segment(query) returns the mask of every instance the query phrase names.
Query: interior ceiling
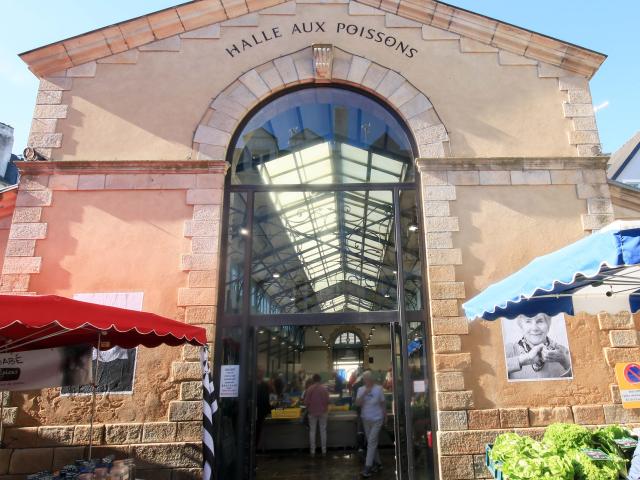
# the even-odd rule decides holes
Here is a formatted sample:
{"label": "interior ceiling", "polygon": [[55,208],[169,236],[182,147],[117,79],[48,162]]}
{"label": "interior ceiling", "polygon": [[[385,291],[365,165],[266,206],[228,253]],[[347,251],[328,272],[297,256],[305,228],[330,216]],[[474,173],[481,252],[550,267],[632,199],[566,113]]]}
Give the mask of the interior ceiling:
{"label": "interior ceiling", "polygon": [[[263,292],[284,311],[296,312],[301,310],[323,312],[388,310],[396,307],[396,263],[393,236],[393,203],[391,190],[365,190],[361,191],[320,192],[278,191],[256,194],[256,215],[254,221],[254,254],[252,269],[253,278]],[[343,143],[324,141],[274,159],[257,166],[262,182],[267,185],[366,183],[397,183],[403,181],[407,167],[407,163]]]}

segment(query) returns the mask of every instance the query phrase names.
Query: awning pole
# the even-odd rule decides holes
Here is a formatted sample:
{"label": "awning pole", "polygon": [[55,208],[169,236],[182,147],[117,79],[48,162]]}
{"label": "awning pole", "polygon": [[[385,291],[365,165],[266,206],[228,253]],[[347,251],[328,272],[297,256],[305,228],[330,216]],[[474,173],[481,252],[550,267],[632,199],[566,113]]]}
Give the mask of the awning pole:
{"label": "awning pole", "polygon": [[4,405],[5,391],[2,391],[0,397],[0,448],[4,448],[3,439],[3,433],[4,411]]}
{"label": "awning pole", "polygon": [[98,335],[98,339],[96,357],[96,367],[93,372],[92,391],[92,403],[90,421],[89,439],[88,460],[91,460],[93,439],[93,429],[94,419],[96,407],[96,394],[98,373],[99,363],[99,355],[100,351],[101,339],[102,332],[100,331]]}

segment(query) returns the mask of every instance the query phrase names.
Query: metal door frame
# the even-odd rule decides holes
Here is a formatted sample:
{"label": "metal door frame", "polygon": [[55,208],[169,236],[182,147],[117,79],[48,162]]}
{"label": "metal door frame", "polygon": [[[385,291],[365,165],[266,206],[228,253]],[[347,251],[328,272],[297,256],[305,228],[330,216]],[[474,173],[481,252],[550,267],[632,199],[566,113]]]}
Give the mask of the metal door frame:
{"label": "metal door frame", "polygon": [[[242,328],[241,345],[241,378],[255,378],[255,326],[311,325],[388,324],[391,332],[397,332],[401,351],[406,352],[408,323],[417,321],[425,324],[425,341],[430,335],[425,309],[418,311],[405,311],[404,298],[404,276],[400,205],[400,191],[420,191],[417,183],[395,183],[390,184],[345,184],[273,186],[263,185],[227,185],[225,192],[221,234],[223,238],[220,259],[226,259],[227,249],[227,238],[230,198],[231,193],[246,193],[247,225],[253,225],[253,213],[254,196],[256,192],[290,191],[323,192],[368,191],[391,190],[393,195],[394,221],[394,237],[396,249],[397,275],[397,310],[391,311],[365,312],[311,313],[264,315],[250,314],[250,288],[243,288],[242,315],[229,315],[224,312],[225,302],[226,262],[220,261],[218,303],[218,319],[217,328],[238,327]],[[399,436],[401,421],[404,426],[403,442],[396,437],[396,445],[405,445],[404,452],[396,451],[396,457],[406,456],[406,462],[400,462],[397,480],[414,480],[412,417],[409,402],[412,387],[409,383],[407,355],[401,355],[401,371],[397,372],[396,362],[392,361],[394,379],[402,378],[402,419],[394,415],[394,429]],[[242,434],[237,437],[237,451],[240,456],[234,477],[238,479],[244,478],[243,465],[249,465],[249,477],[253,476],[255,457],[253,438],[255,434],[255,381],[250,388],[247,382],[241,382],[239,391],[238,432],[246,432],[249,419],[249,458],[243,461],[246,451],[246,439]],[[253,229],[245,242],[244,275],[245,285],[251,274],[251,264]],[[222,357],[221,334],[216,334],[214,376],[218,385]],[[423,298],[427,299],[426,293],[425,260],[423,238],[421,234],[420,243],[420,252],[423,276],[422,287]],[[431,403],[432,428],[435,438],[435,406],[432,388]],[[400,405],[397,392],[394,387],[394,400],[396,405]],[[429,358],[427,354],[428,373],[432,374]],[[434,461],[434,473],[437,476],[437,461]],[[392,356],[396,342],[392,342]],[[436,451],[434,442],[434,460]]]}

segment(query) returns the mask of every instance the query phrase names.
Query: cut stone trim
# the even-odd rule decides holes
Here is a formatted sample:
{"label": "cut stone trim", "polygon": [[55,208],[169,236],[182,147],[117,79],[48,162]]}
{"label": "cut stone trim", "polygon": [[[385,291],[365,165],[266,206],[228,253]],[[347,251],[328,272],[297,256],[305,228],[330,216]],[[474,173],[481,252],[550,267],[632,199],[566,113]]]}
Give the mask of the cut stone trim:
{"label": "cut stone trim", "polygon": [[[0,284],[0,292],[28,293],[30,276],[40,272],[42,258],[34,256],[38,241],[47,238],[47,223],[41,221],[43,209],[51,206],[54,190],[76,191],[91,190],[185,190],[185,203],[194,205],[192,219],[185,223],[185,236],[191,240],[191,250],[176,258],[176,268],[188,272],[187,283],[178,291],[177,319],[206,328],[209,339],[213,341],[216,311],[221,210],[225,175],[228,169],[226,163],[217,161],[64,162],[26,162],[21,165],[22,180],[18,192]],[[193,441],[200,441],[201,401],[194,390],[193,382],[201,379],[201,368],[198,349],[190,346],[183,347],[182,360],[172,363],[172,381],[179,385],[180,400],[169,402],[166,421],[146,424],[119,424],[103,426],[96,445],[130,445]],[[67,427],[59,432],[57,427],[34,427],[33,443],[25,442],[24,447],[45,446],[44,440],[37,440],[39,432],[57,440],[56,445],[84,445],[83,436],[78,433],[78,427]],[[5,417],[9,426],[15,419],[17,407],[5,408]],[[18,448],[19,444],[15,442],[8,448]],[[176,467],[193,466],[172,464]]]}
{"label": "cut stone trim", "polygon": [[[228,10],[218,3],[202,9],[167,10],[127,22],[98,31],[60,43],[66,50],[56,51],[56,55],[70,54],[71,61],[62,65],[55,58],[56,69],[40,73],[49,75],[42,80],[33,120],[66,119],[68,106],[64,101],[63,91],[72,88],[73,78],[96,76],[97,63],[131,65],[137,63],[140,52],[152,56],[159,52],[181,52],[183,39],[198,40],[218,40],[225,31],[236,27],[255,28],[260,24],[260,15],[295,14],[296,1],[266,0],[253,2],[248,8],[241,3]],[[567,100],[563,106],[566,117],[572,120],[572,126],[568,132],[568,141],[575,146],[579,155],[590,156],[600,153],[600,143],[587,79],[579,72],[572,71],[573,62],[554,64],[554,60],[535,49],[531,50],[528,44],[539,42],[546,48],[553,48],[548,39],[471,13],[440,5],[430,0],[423,7],[401,1],[393,7],[384,2],[366,0],[361,3],[345,1],[348,15],[385,16],[385,27],[392,29],[421,28],[423,41],[457,41],[460,52],[466,54],[495,54],[499,65],[506,67],[537,67],[540,78],[558,78],[560,90],[567,92]],[[363,86],[383,98],[387,98],[410,124],[420,145],[420,155],[426,157],[441,157],[447,155],[441,144],[448,146],[447,132],[440,122],[433,119],[433,109],[428,99],[396,74],[389,75],[387,69],[378,69],[363,57],[343,55],[329,71],[315,69],[309,64],[306,52],[293,54],[274,60],[262,78],[254,68],[242,82],[258,100],[286,86],[307,82],[338,81]],[[211,122],[202,121],[194,139],[195,143],[203,145],[201,158],[222,158],[229,136],[229,125],[237,126],[236,117],[232,115],[221,122],[225,128],[208,128]],[[56,123],[44,126],[33,123],[28,144],[48,159],[63,145],[62,133]],[[234,100],[246,107],[244,100],[252,100],[242,88],[237,90]],[[192,13],[206,23],[189,26],[185,19]],[[33,53],[46,51],[49,46],[23,55],[26,59]],[[581,52],[578,56],[581,62],[588,58]],[[36,65],[45,60],[39,55],[35,61]],[[226,113],[224,107],[220,105],[215,109]],[[573,51],[565,49],[564,55]]]}
{"label": "cut stone trim", "polygon": [[[243,0],[239,2],[212,0],[202,0],[181,5],[107,27],[21,54],[22,59],[37,76],[44,76],[78,66],[182,34],[183,38],[218,38],[208,33],[201,37],[202,29],[223,22],[225,28],[256,23],[257,12],[268,15],[290,15],[295,13],[297,3],[304,5],[308,0],[289,1],[283,0]],[[377,15],[386,13],[385,20],[388,27],[409,28],[427,26],[439,31],[438,35],[427,35],[424,39],[435,39],[463,38],[466,46],[473,45],[471,51],[494,51],[498,49],[534,61],[545,62],[551,66],[576,73],[588,78],[592,77],[606,57],[602,54],[567,43],[433,0],[418,2],[414,0],[359,0],[355,1],[341,0],[321,3],[347,3],[350,15]],[[516,60],[518,64],[528,65],[522,60]],[[189,36],[193,31],[200,31],[194,36]],[[505,61],[513,66],[512,58]]]}
{"label": "cut stone trim", "polygon": [[425,234],[426,270],[428,284],[430,329],[435,377],[436,402],[438,413],[438,459],[442,478],[474,478],[474,458],[470,455],[466,456],[446,457],[446,442],[442,442],[442,435],[447,432],[461,432],[471,428],[472,423],[468,415],[474,407],[473,391],[468,389],[464,373],[472,363],[471,353],[464,351],[463,336],[469,333],[468,319],[460,316],[460,304],[465,298],[465,285],[456,276],[456,265],[463,264],[461,249],[456,247],[452,233],[460,229],[458,217],[451,216],[452,204],[457,198],[457,185],[476,185],[481,182],[478,167],[466,171],[438,167],[450,164],[449,158],[434,158],[417,161],[421,188],[421,207]]}
{"label": "cut stone trim", "polygon": [[3,266],[0,279],[0,293],[26,294],[30,292],[29,287],[31,275],[39,274],[42,266],[42,258],[35,255],[37,242],[47,238],[48,223],[41,221],[42,209],[50,206],[52,202],[52,191],[49,186],[49,176],[40,174],[36,172],[25,172],[21,169],[23,173],[17,191],[17,196],[9,233]]}
{"label": "cut stone trim", "polygon": [[[192,175],[194,180],[186,191],[186,203],[193,206],[192,219],[185,221],[184,236],[191,240],[191,251],[182,255],[180,259],[180,269],[188,273],[187,286],[178,290],[178,316],[187,323],[201,326],[207,329],[207,335],[213,347],[218,297],[218,273],[220,257],[221,221],[224,186],[227,166],[224,162],[205,162],[217,167],[210,173]],[[196,421],[201,419],[201,401],[194,401],[201,397],[192,398],[198,394],[193,392],[193,380],[201,380],[201,367],[199,359],[192,346],[184,345],[182,356],[186,361],[172,363],[172,376],[174,381],[180,384],[180,401],[170,403],[167,415],[170,421]]]}
{"label": "cut stone trim", "polygon": [[[425,224],[429,232],[456,231],[458,227],[457,223],[448,227],[445,222],[446,216],[434,217],[433,212],[445,212],[445,205],[437,200],[455,200],[455,185],[575,185],[577,197],[586,201],[586,213],[581,216],[584,231],[595,231],[614,221],[613,205],[606,176],[606,167],[607,157],[543,158],[493,158],[489,159],[449,158],[419,159],[415,162],[422,176],[423,194],[423,208],[425,216]],[[444,239],[427,234],[427,246],[433,248]],[[434,265],[438,264],[440,256],[434,256]]]}
{"label": "cut stone trim", "polygon": [[[445,175],[447,171],[462,170],[473,170],[493,172],[520,170],[548,170],[552,171],[565,170],[571,171],[580,170],[606,171],[608,157],[598,156],[594,157],[502,157],[484,158],[462,157],[430,158],[421,158],[416,160],[416,164],[424,179],[424,174],[440,176]],[[440,185],[446,185],[447,181],[443,176]],[[582,183],[582,177],[580,177],[580,183]]]}
{"label": "cut stone trim", "polygon": [[564,116],[571,120],[572,127],[569,133],[569,143],[576,146],[578,155],[587,157],[601,154],[601,148],[590,91],[588,79],[579,75],[574,75],[562,69],[541,61],[538,66],[538,77],[543,78],[557,78],[559,90],[566,93],[566,99],[563,103]]}
{"label": "cut stone trim", "polygon": [[[230,85],[213,99],[194,135],[194,158],[205,160],[224,160],[229,140],[241,121],[258,104],[274,93],[294,85],[327,81],[322,75],[314,76],[314,57],[311,47],[299,51],[255,67]],[[336,48],[330,78],[333,82],[357,85],[377,96],[383,96],[410,126],[418,143],[418,150],[421,156],[444,157],[448,149],[449,139],[445,128],[427,97],[421,93],[408,81],[398,73],[363,58]]]}
{"label": "cut stone trim", "polygon": [[[160,422],[140,424],[106,425],[94,425],[94,430],[103,434],[107,430],[113,443],[107,444],[96,436],[94,442],[94,452],[103,454],[116,452],[120,455],[136,458],[139,473],[146,478],[171,479],[201,478],[201,421],[199,422]],[[85,458],[88,449],[87,442],[69,442],[69,433],[74,433],[73,427],[54,426],[43,429],[7,429],[7,435],[10,439],[0,458],[0,467],[7,476],[0,477],[10,479],[25,478],[26,474],[43,470],[54,471],[78,458]],[[156,460],[161,459],[171,459],[171,466],[164,466]],[[79,426],[87,430],[89,426]]]}

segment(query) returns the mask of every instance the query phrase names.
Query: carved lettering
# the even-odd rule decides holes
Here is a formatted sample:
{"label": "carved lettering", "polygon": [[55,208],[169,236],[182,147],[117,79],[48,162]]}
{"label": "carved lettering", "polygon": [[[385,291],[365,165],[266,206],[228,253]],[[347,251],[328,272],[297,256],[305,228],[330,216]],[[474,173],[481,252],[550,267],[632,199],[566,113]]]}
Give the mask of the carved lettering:
{"label": "carved lettering", "polygon": [[[391,34],[386,31],[353,23],[339,22],[335,24],[335,34],[342,36],[345,35],[361,38],[379,44],[381,48],[388,48],[410,59],[414,58],[418,53],[418,49],[413,47],[408,43]],[[254,47],[283,37],[280,27],[276,26],[269,29],[253,33],[225,49],[226,53],[232,58]],[[312,33],[328,33],[327,28],[326,21],[313,21],[309,22],[300,22],[293,25],[291,31],[291,35],[302,35]]]}

